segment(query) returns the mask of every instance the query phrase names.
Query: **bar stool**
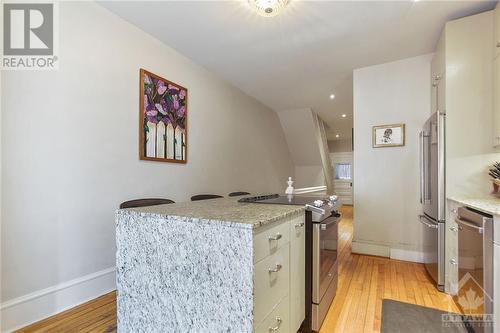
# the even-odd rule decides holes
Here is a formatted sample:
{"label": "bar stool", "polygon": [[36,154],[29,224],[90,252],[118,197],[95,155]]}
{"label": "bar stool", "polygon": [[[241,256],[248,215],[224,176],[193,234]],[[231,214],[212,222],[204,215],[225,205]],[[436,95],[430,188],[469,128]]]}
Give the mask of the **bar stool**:
{"label": "bar stool", "polygon": [[219,198],[223,198],[223,196],[212,194],[202,194],[198,195],[195,195],[191,197],[191,201],[197,201],[211,199]]}
{"label": "bar stool", "polygon": [[137,199],[126,201],[120,204],[120,209],[131,208],[139,207],[152,206],[166,204],[170,204],[175,203],[174,201],[169,199],[155,198],[146,198],[142,199]]}

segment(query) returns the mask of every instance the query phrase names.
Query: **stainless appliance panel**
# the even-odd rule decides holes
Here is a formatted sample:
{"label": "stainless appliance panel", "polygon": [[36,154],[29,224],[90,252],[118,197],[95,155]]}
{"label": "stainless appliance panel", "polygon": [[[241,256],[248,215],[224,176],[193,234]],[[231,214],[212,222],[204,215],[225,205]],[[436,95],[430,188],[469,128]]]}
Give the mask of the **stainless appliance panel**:
{"label": "stainless appliance panel", "polygon": [[441,222],[445,220],[445,126],[445,117],[444,113],[438,111],[431,116],[425,123],[421,136],[421,158],[421,192],[422,190],[421,199],[424,213],[432,219]]}
{"label": "stainless appliance panel", "polygon": [[[460,304],[460,297],[466,297],[466,292],[474,292],[479,299],[484,301],[480,304],[462,303],[467,306],[461,306],[465,314],[476,315],[493,314],[493,220],[491,216],[464,207],[460,207],[457,212],[457,216],[456,221],[458,225],[458,266],[459,290],[457,296],[458,303]],[[489,327],[485,327],[487,333]]]}
{"label": "stainless appliance panel", "polygon": [[313,245],[312,256],[313,282],[312,299],[313,303],[319,304],[325,295],[328,288],[334,278],[337,274],[336,270],[338,233],[338,225],[339,217],[332,216],[319,223],[313,224]]}
{"label": "stainless appliance panel", "polygon": [[[319,331],[324,320],[328,312],[331,303],[336,294],[338,277],[337,274],[332,280],[326,291],[324,296],[319,304],[312,303],[312,331]],[[335,266],[338,267],[338,265],[336,262]]]}
{"label": "stainless appliance panel", "polygon": [[444,244],[445,238],[445,223],[437,223],[437,222],[424,215],[420,215],[419,218],[420,223],[424,225],[423,235],[424,243],[424,264],[429,274],[437,284],[437,288],[442,291],[444,290],[444,262],[445,258],[444,253],[445,248]]}

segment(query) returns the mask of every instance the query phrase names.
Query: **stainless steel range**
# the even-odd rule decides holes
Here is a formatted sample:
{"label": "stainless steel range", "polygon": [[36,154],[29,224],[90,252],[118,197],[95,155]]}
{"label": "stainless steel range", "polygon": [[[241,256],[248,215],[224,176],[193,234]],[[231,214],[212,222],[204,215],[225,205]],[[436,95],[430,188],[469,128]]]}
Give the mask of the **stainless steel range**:
{"label": "stainless steel range", "polygon": [[319,331],[333,299],[336,293],[338,277],[337,249],[338,239],[338,223],[341,218],[339,211],[341,204],[336,196],[325,197],[317,196],[301,196],[295,195],[281,196],[277,194],[243,198],[238,201],[265,204],[276,204],[303,205],[306,209],[306,281],[306,318],[301,328],[302,332]]}

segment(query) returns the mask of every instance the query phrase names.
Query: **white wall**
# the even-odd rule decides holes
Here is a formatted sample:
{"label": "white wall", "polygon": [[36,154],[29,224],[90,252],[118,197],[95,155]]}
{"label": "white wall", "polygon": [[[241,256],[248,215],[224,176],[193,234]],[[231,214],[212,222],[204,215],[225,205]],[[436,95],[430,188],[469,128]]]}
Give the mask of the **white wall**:
{"label": "white wall", "polygon": [[[115,264],[115,238],[114,212],[120,202],[133,198],[148,197],[167,197],[177,201],[187,200],[191,195],[205,192],[223,194],[236,190],[245,190],[253,193],[284,191],[287,177],[293,174],[292,162],[278,117],[274,112],[158,41],[94,3],[76,2],[60,2],[60,62],[58,71],[31,71],[2,73],[2,204],[2,284],[3,330],[38,319],[113,287],[112,271]],[[138,159],[139,71],[141,67],[189,88],[189,145],[187,165],[142,161]],[[99,283],[101,275],[106,275],[105,287],[89,285],[80,296],[62,294],[62,288],[67,292],[85,282]]]}
{"label": "white wall", "polygon": [[294,188],[301,188],[325,185],[325,181],[321,157],[318,142],[316,135],[316,128],[313,119],[313,111],[308,108],[304,109],[286,110],[277,112],[283,129],[294,166]]}
{"label": "white wall", "polygon": [[349,139],[346,139],[328,140],[329,152],[331,153],[348,152],[352,152],[352,139],[348,138]]}
{"label": "white wall", "polygon": [[[421,225],[416,218],[421,208],[419,201],[419,169],[418,134],[423,124],[430,114],[430,68],[431,54],[354,70],[354,127],[355,131],[354,154],[354,175],[355,183],[354,200],[355,214],[353,251],[377,255],[390,256],[391,249],[406,251],[408,257],[418,255],[422,248]],[[372,126],[396,123],[406,123],[406,143],[405,147],[381,148],[372,148]]]}

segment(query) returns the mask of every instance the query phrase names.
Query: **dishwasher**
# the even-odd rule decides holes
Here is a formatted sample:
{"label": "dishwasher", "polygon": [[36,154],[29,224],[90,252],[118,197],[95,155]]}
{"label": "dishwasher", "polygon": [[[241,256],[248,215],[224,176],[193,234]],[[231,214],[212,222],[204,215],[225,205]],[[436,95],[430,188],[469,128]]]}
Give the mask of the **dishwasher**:
{"label": "dishwasher", "polygon": [[492,328],[486,324],[488,315],[493,315],[493,217],[485,213],[466,207],[460,207],[457,211],[457,216],[455,220],[457,224],[458,234],[458,292],[455,299],[464,314],[474,316],[483,320],[484,326],[482,331],[487,332],[492,332]]}

